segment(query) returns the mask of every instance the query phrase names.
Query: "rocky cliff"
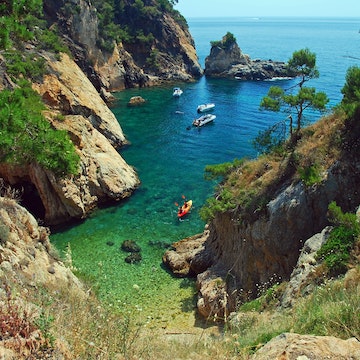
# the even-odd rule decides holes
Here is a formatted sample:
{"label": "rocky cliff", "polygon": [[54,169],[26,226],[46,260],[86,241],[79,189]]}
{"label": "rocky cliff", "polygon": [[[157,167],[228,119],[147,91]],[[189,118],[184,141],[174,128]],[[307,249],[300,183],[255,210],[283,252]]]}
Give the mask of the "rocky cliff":
{"label": "rocky cliff", "polygon": [[[139,10],[132,1],[122,1],[120,6],[122,10],[120,15],[114,16],[112,28],[117,26],[125,31],[125,29],[134,28],[137,33],[149,37],[149,41],[136,40],[141,37],[129,34],[134,38],[130,41],[118,41],[113,48],[104,50],[100,45],[103,40],[100,33],[104,29],[99,29],[99,20],[98,13],[103,16],[93,3],[87,0],[74,0],[69,7],[65,0],[58,1],[44,0],[44,10],[49,22],[58,25],[64,39],[70,48],[75,60],[87,75],[99,92],[103,89],[113,91],[136,86],[149,86],[165,80],[189,80],[201,76],[202,70],[199,64],[194,43],[185,21],[177,21],[169,10],[155,11],[158,5],[156,1],[149,0],[145,2],[145,8]],[[113,9],[114,14],[120,11]],[[146,9],[152,9],[145,14]]]}
{"label": "rocky cliff", "polygon": [[281,78],[290,76],[286,67],[286,63],[278,61],[268,60],[252,60],[249,55],[243,53],[237,43],[234,41],[224,46],[226,36],[223,40],[212,45],[209,56],[205,60],[205,74],[206,76],[235,78],[241,80],[265,80],[279,77]]}
{"label": "rocky cliff", "polygon": [[[14,200],[8,197],[0,197],[0,315],[1,321],[0,354],[1,359],[14,359],[47,358],[70,359],[64,355],[67,353],[66,344],[59,340],[53,345],[52,354],[47,353],[46,349],[49,345],[46,340],[46,334],[39,327],[34,325],[43,312],[41,295],[45,296],[46,291],[58,293],[63,290],[74,293],[79,300],[86,301],[87,296],[81,283],[65,265],[55,257],[48,236],[48,230],[38,225],[34,217]],[[34,294],[38,294],[37,304],[32,301]]]}
{"label": "rocky cliff", "polygon": [[[353,150],[344,150],[338,158],[330,162],[327,168],[322,174],[322,181],[307,187],[302,180],[283,171],[281,177],[271,191],[271,198],[261,211],[261,204],[254,204],[253,212],[247,209],[245,214],[240,208],[235,210],[217,214],[204,234],[191,242],[187,252],[186,247],[187,239],[182,245],[180,252],[177,245],[165,254],[163,261],[180,274],[184,274],[181,269],[186,266],[186,274],[197,275],[197,284],[199,293],[198,310],[205,317],[213,315],[222,317],[234,310],[237,302],[256,297],[264,289],[276,283],[288,280],[298,260],[300,252],[306,240],[323,230],[328,224],[327,212],[329,203],[334,200],[345,212],[355,212],[360,202],[360,194],[358,190],[358,178],[360,170],[360,161],[355,145]],[[266,174],[272,172],[272,166],[268,162],[264,174],[257,170],[256,181],[265,182]],[[319,162],[321,154],[315,152],[315,145],[311,151]],[[324,138],[324,133],[315,131],[317,139]],[[357,125],[352,131],[358,133]],[[338,127],[333,133],[340,133]],[[239,172],[238,177],[246,176]],[[297,291],[291,291],[292,295]],[[326,158],[331,156],[327,153]],[[326,161],[324,157],[321,161]]]}
{"label": "rocky cliff", "polygon": [[139,180],[133,168],[126,163],[116,149],[127,143],[119,123],[115,117],[87,77],[69,56],[63,54],[61,60],[46,58],[50,70],[41,83],[33,85],[48,106],[47,118],[55,128],[64,130],[68,132],[80,157],[80,171],[78,175],[58,178],[52,173],[43,169],[35,164],[30,164],[26,166],[13,166],[5,164],[0,164],[0,176],[10,184],[24,189],[24,203],[38,217],[45,220],[46,224],[52,225],[63,223],[72,219],[86,217],[93,208],[104,202],[126,198],[134,191],[139,184]]}

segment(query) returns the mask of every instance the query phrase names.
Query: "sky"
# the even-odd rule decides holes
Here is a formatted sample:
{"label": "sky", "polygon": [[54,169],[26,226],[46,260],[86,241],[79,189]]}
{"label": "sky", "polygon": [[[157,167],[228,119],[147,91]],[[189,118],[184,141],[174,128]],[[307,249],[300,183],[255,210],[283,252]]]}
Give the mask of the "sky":
{"label": "sky", "polygon": [[224,16],[253,17],[276,16],[319,16],[330,17],[334,16],[343,17],[356,17],[360,18],[360,0],[178,0],[178,4],[174,7],[186,18],[199,17],[219,17]]}

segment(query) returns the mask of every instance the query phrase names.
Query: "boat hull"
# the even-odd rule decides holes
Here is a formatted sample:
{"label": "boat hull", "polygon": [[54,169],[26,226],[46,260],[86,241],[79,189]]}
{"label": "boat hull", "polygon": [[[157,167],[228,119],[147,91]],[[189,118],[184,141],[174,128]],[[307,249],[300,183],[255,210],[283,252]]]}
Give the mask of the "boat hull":
{"label": "boat hull", "polygon": [[209,114],[205,115],[204,115],[193,121],[193,125],[197,127],[200,127],[205,125],[211,122],[213,122],[216,117],[217,116],[210,114],[212,115]]}
{"label": "boat hull", "polygon": [[215,104],[211,103],[207,104],[203,104],[198,106],[197,108],[197,112],[200,113],[211,111],[215,108]]}
{"label": "boat hull", "polygon": [[184,216],[191,210],[192,206],[192,200],[187,200],[189,201],[186,201],[184,205],[182,205],[178,212],[177,216],[179,217],[177,218],[180,218]]}

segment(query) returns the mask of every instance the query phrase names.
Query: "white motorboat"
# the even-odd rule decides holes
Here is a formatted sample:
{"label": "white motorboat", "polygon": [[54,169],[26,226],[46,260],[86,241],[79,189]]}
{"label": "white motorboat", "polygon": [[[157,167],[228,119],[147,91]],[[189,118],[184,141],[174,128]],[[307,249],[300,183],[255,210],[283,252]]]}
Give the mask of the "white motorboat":
{"label": "white motorboat", "polygon": [[205,104],[202,104],[197,107],[197,111],[200,113],[202,112],[206,112],[214,109],[215,105],[214,103],[209,103]]}
{"label": "white motorboat", "polygon": [[216,115],[212,114],[205,114],[207,115],[202,115],[202,116],[198,118],[193,121],[193,125],[197,127],[200,127],[209,123],[213,121],[216,117]]}
{"label": "white motorboat", "polygon": [[173,96],[176,97],[180,97],[182,95],[183,91],[180,89],[182,88],[176,87],[173,89]]}

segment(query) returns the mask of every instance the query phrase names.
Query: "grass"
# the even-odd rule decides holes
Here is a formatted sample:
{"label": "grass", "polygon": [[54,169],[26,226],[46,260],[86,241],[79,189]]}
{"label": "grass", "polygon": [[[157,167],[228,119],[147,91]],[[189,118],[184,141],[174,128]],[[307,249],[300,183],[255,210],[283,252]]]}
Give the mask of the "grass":
{"label": "grass", "polygon": [[[40,331],[41,346],[35,347],[40,355],[54,352],[56,347],[71,358],[97,359],[101,360],[120,359],[166,360],[170,357],[177,359],[232,359],[245,360],[271,339],[284,332],[292,332],[306,334],[334,336],[345,339],[352,337],[360,339],[360,265],[354,261],[350,272],[345,277],[327,281],[319,286],[315,286],[310,295],[299,299],[291,309],[284,310],[278,307],[279,301],[286,284],[276,284],[265,290],[259,298],[241,305],[236,314],[231,315],[228,322],[222,325],[214,322],[202,323],[177,330],[149,327],[147,321],[131,311],[124,312],[119,309],[100,302],[89,287],[85,292],[80,292],[74,287],[45,288],[40,286],[25,288],[17,288],[15,282],[0,293],[0,316],[2,324],[10,324],[16,337],[20,333],[31,340],[22,342],[22,348],[18,347],[19,342],[13,342],[13,350],[22,351],[35,340],[27,334],[36,329]],[[359,250],[355,249],[354,260],[359,254]]]}

